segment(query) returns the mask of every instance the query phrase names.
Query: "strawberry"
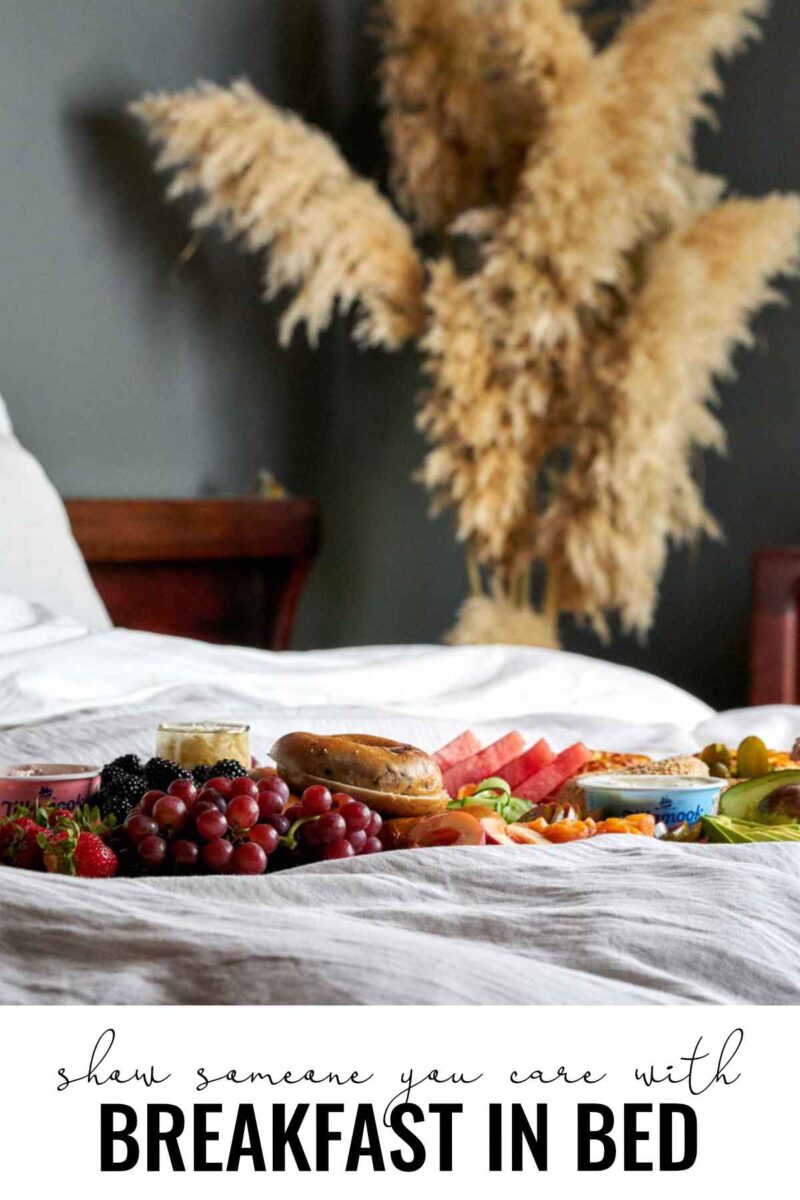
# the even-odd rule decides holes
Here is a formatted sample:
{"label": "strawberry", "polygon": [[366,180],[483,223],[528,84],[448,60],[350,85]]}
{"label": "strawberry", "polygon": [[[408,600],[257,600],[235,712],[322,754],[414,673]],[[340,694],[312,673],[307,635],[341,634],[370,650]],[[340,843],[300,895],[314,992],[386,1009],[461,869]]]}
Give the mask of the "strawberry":
{"label": "strawberry", "polygon": [[71,812],[65,808],[37,804],[34,809],[18,808],[10,818],[0,818],[0,862],[28,869],[44,869],[50,872],[98,878],[116,875],[118,864],[116,853],[102,839],[110,827],[102,821],[97,810],[87,807]]}
{"label": "strawberry", "polygon": [[83,832],[79,835],[74,854],[74,858],[77,875],[81,877],[100,878],[112,877],[116,872],[118,863],[116,854],[97,834]]}
{"label": "strawberry", "polygon": [[44,864],[48,872],[75,875],[84,878],[107,878],[116,874],[118,862],[115,852],[96,834],[80,830],[73,822],[46,834],[40,840],[44,855]]}
{"label": "strawberry", "polygon": [[44,828],[29,817],[21,817],[15,821],[16,831],[14,838],[5,853],[12,865],[18,867],[28,869],[39,869],[42,865],[42,850],[38,839],[40,835],[44,833]]}
{"label": "strawberry", "polygon": [[16,835],[17,830],[16,823],[9,817],[4,817],[0,819],[0,857],[4,856],[4,852],[10,847]]}
{"label": "strawberry", "polygon": [[47,819],[51,828],[61,821],[66,821],[74,819],[71,811],[65,808],[60,808],[56,807],[47,812]]}

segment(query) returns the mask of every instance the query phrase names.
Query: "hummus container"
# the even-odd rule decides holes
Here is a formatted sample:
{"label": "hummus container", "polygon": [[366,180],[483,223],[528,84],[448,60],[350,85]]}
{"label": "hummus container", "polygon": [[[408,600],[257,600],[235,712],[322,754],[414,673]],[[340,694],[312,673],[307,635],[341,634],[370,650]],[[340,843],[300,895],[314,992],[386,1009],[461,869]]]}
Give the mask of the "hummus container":
{"label": "hummus container", "polygon": [[18,805],[32,807],[37,803],[52,803],[71,810],[83,804],[93,796],[100,786],[100,767],[82,764],[27,763],[23,764],[0,766],[0,817],[9,816]]}
{"label": "hummus container", "polygon": [[669,828],[685,823],[689,825],[695,824],[704,816],[711,816],[717,811],[720,793],[725,785],[725,780],[715,778],[666,775],[628,775],[620,773],[600,773],[581,776],[575,781],[584,792],[586,809],[599,812],[604,816],[623,816],[635,813],[648,813],[654,816],[656,823],[663,823]]}
{"label": "hummus container", "polygon": [[183,723],[163,723],[158,726],[156,752],[159,757],[175,762],[185,769],[191,770],[199,766],[212,766],[220,760],[233,760],[238,762],[248,771],[251,766],[248,724],[208,721]]}

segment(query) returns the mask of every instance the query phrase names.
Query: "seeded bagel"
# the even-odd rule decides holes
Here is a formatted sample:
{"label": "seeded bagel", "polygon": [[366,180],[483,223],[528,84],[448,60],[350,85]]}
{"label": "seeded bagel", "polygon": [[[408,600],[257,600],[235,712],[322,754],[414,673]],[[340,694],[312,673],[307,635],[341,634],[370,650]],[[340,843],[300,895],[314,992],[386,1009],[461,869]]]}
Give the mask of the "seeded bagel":
{"label": "seeded bagel", "polygon": [[424,752],[408,744],[370,735],[352,734],[325,736],[297,731],[280,738],[270,751],[279,773],[293,791],[299,794],[305,787],[322,783],[332,791],[345,791],[385,815],[412,816],[444,811],[448,801],[438,764]]}

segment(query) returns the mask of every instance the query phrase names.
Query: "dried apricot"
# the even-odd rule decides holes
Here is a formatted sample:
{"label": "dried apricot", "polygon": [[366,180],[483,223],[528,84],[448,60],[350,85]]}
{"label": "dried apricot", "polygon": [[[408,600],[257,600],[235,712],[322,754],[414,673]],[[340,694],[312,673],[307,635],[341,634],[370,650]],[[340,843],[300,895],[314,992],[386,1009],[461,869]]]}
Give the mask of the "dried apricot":
{"label": "dried apricot", "polygon": [[559,844],[577,840],[582,840],[592,836],[593,832],[586,822],[579,819],[565,820],[547,826],[540,831],[545,838],[552,843]]}
{"label": "dried apricot", "polygon": [[635,827],[637,831],[646,836],[653,836],[656,823],[655,818],[652,814],[646,813],[630,814],[626,819],[627,823]]}
{"label": "dried apricot", "polygon": [[542,817],[540,817],[528,822],[523,822],[529,829],[542,834],[549,828],[547,821]]}
{"label": "dried apricot", "polygon": [[[618,817],[612,817],[598,823],[596,830],[596,835],[609,834],[628,834],[652,836],[652,829],[648,831],[640,826],[633,817],[622,818]],[[635,816],[647,817],[647,814],[636,814]],[[653,820],[653,830],[656,825]]]}

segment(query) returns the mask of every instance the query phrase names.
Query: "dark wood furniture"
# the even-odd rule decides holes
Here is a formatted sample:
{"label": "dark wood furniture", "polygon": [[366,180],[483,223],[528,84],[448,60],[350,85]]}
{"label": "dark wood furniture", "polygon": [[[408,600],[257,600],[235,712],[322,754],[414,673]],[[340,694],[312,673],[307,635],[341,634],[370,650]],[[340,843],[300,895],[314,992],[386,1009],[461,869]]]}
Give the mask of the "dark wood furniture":
{"label": "dark wood furniture", "polygon": [[301,592],[319,546],[319,518],[315,503],[307,499],[70,499],[66,505],[73,532],[115,625],[215,642],[279,649],[288,648]]}
{"label": "dark wood furniture", "polygon": [[798,636],[800,625],[800,548],[764,549],[756,553],[753,560],[750,664],[750,700],[753,705],[782,703],[795,705],[800,699],[800,662]]}

